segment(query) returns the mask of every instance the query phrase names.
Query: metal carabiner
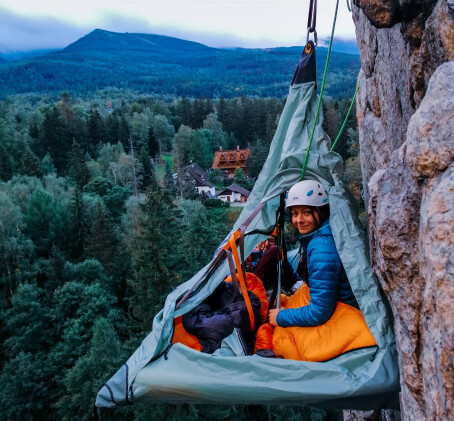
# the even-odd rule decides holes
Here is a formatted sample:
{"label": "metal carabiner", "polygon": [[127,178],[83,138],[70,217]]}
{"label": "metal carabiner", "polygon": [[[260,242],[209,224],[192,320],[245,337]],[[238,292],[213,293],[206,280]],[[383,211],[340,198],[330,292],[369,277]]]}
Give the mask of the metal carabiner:
{"label": "metal carabiner", "polygon": [[314,29],[315,30],[311,31],[309,27],[307,31],[307,35],[306,46],[309,42],[309,39],[310,33],[313,32],[314,36],[314,42],[313,40],[315,46],[317,46],[318,40],[317,31]]}
{"label": "metal carabiner", "polygon": [[314,33],[314,44],[317,45],[317,39],[316,24],[317,4],[317,0],[310,0],[309,9],[307,28],[307,36],[306,45],[309,41],[309,37],[310,33]]}

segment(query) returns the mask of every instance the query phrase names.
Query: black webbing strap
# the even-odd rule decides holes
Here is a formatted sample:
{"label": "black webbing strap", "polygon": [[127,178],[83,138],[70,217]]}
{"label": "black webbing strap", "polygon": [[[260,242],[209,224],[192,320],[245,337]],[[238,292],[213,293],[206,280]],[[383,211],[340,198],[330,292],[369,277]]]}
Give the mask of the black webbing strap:
{"label": "black webbing strap", "polygon": [[240,289],[236,273],[232,252],[228,250],[224,250],[227,257],[228,262],[231,275],[232,279],[232,283],[237,297],[241,297]]}
{"label": "black webbing strap", "polygon": [[280,302],[281,283],[282,279],[279,279],[283,276],[283,272],[282,261],[286,259],[286,247],[283,234],[284,230],[285,214],[285,193],[282,193],[280,197],[280,205],[276,213],[276,224],[278,232],[277,244],[278,250],[277,249],[278,263],[278,279],[276,279],[276,282],[269,298],[269,308],[273,308],[273,307],[276,302],[276,308],[279,308]]}
{"label": "black webbing strap", "polygon": [[240,228],[239,244],[240,250],[241,266],[244,274],[246,272],[245,269],[244,248],[244,242],[245,232],[247,228],[249,225],[263,208],[265,205],[265,203],[260,203],[259,205],[249,216],[243,223]]}
{"label": "black webbing strap", "polygon": [[308,17],[307,30],[307,38],[306,45],[309,41],[309,34],[312,33],[314,34],[314,42],[316,46],[317,44],[317,37],[316,26],[317,4],[317,0],[310,0]]}

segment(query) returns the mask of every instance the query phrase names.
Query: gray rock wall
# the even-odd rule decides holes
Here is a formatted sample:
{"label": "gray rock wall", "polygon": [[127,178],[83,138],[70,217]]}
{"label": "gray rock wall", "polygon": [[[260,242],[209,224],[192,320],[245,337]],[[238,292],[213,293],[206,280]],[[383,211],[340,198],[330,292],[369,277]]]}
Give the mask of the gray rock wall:
{"label": "gray rock wall", "polygon": [[[374,271],[390,301],[394,314],[401,380],[401,415],[403,420],[454,420],[454,163],[454,0],[354,0],[353,15],[362,64],[361,85],[357,100],[357,116],[360,133],[360,149],[371,242],[371,255]],[[390,414],[373,415],[345,414],[346,419],[386,419]]]}

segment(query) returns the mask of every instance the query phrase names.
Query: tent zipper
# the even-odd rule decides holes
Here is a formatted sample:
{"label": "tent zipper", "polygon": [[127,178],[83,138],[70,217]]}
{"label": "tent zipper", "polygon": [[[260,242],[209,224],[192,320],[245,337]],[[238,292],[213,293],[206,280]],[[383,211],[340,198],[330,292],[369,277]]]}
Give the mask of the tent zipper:
{"label": "tent zipper", "polygon": [[380,348],[377,346],[377,348],[375,352],[370,358],[370,362],[373,362],[375,359],[378,352]]}
{"label": "tent zipper", "polygon": [[244,339],[241,334],[240,330],[237,328],[235,328],[235,330],[237,334],[239,340],[244,352],[245,356],[249,355],[246,344],[245,345]]}
{"label": "tent zipper", "polygon": [[166,360],[168,360],[168,353],[170,350],[170,349],[173,345],[173,343],[170,343],[166,348],[163,353],[165,361]]}

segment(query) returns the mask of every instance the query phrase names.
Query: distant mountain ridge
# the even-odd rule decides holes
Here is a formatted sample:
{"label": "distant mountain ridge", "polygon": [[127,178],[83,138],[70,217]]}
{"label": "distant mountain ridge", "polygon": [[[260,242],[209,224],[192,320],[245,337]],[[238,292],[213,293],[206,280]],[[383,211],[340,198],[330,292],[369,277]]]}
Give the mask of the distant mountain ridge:
{"label": "distant mountain ridge", "polygon": [[161,52],[165,49],[172,51],[177,51],[184,52],[188,51],[195,52],[208,52],[216,49],[199,43],[161,35],[134,33],[119,33],[107,31],[99,29],[98,28],[71,44],[62,50],[63,52],[80,51],[91,51],[99,49],[115,51],[121,51],[128,50],[154,52]]}
{"label": "distant mountain ridge", "polygon": [[[198,43],[160,35],[132,33],[118,33],[96,29],[63,49],[45,56],[20,61],[3,63],[0,67],[0,98],[11,94],[32,92],[45,93],[72,91],[85,94],[106,88],[127,89],[146,94],[197,97],[231,97],[244,95],[281,97],[287,94],[291,77],[300,57],[303,47],[259,49],[217,49]],[[326,86],[327,94],[336,97],[348,96],[354,88],[360,65],[359,56],[332,52],[330,75]],[[318,47],[318,73],[321,73],[326,55],[326,48]]]}

